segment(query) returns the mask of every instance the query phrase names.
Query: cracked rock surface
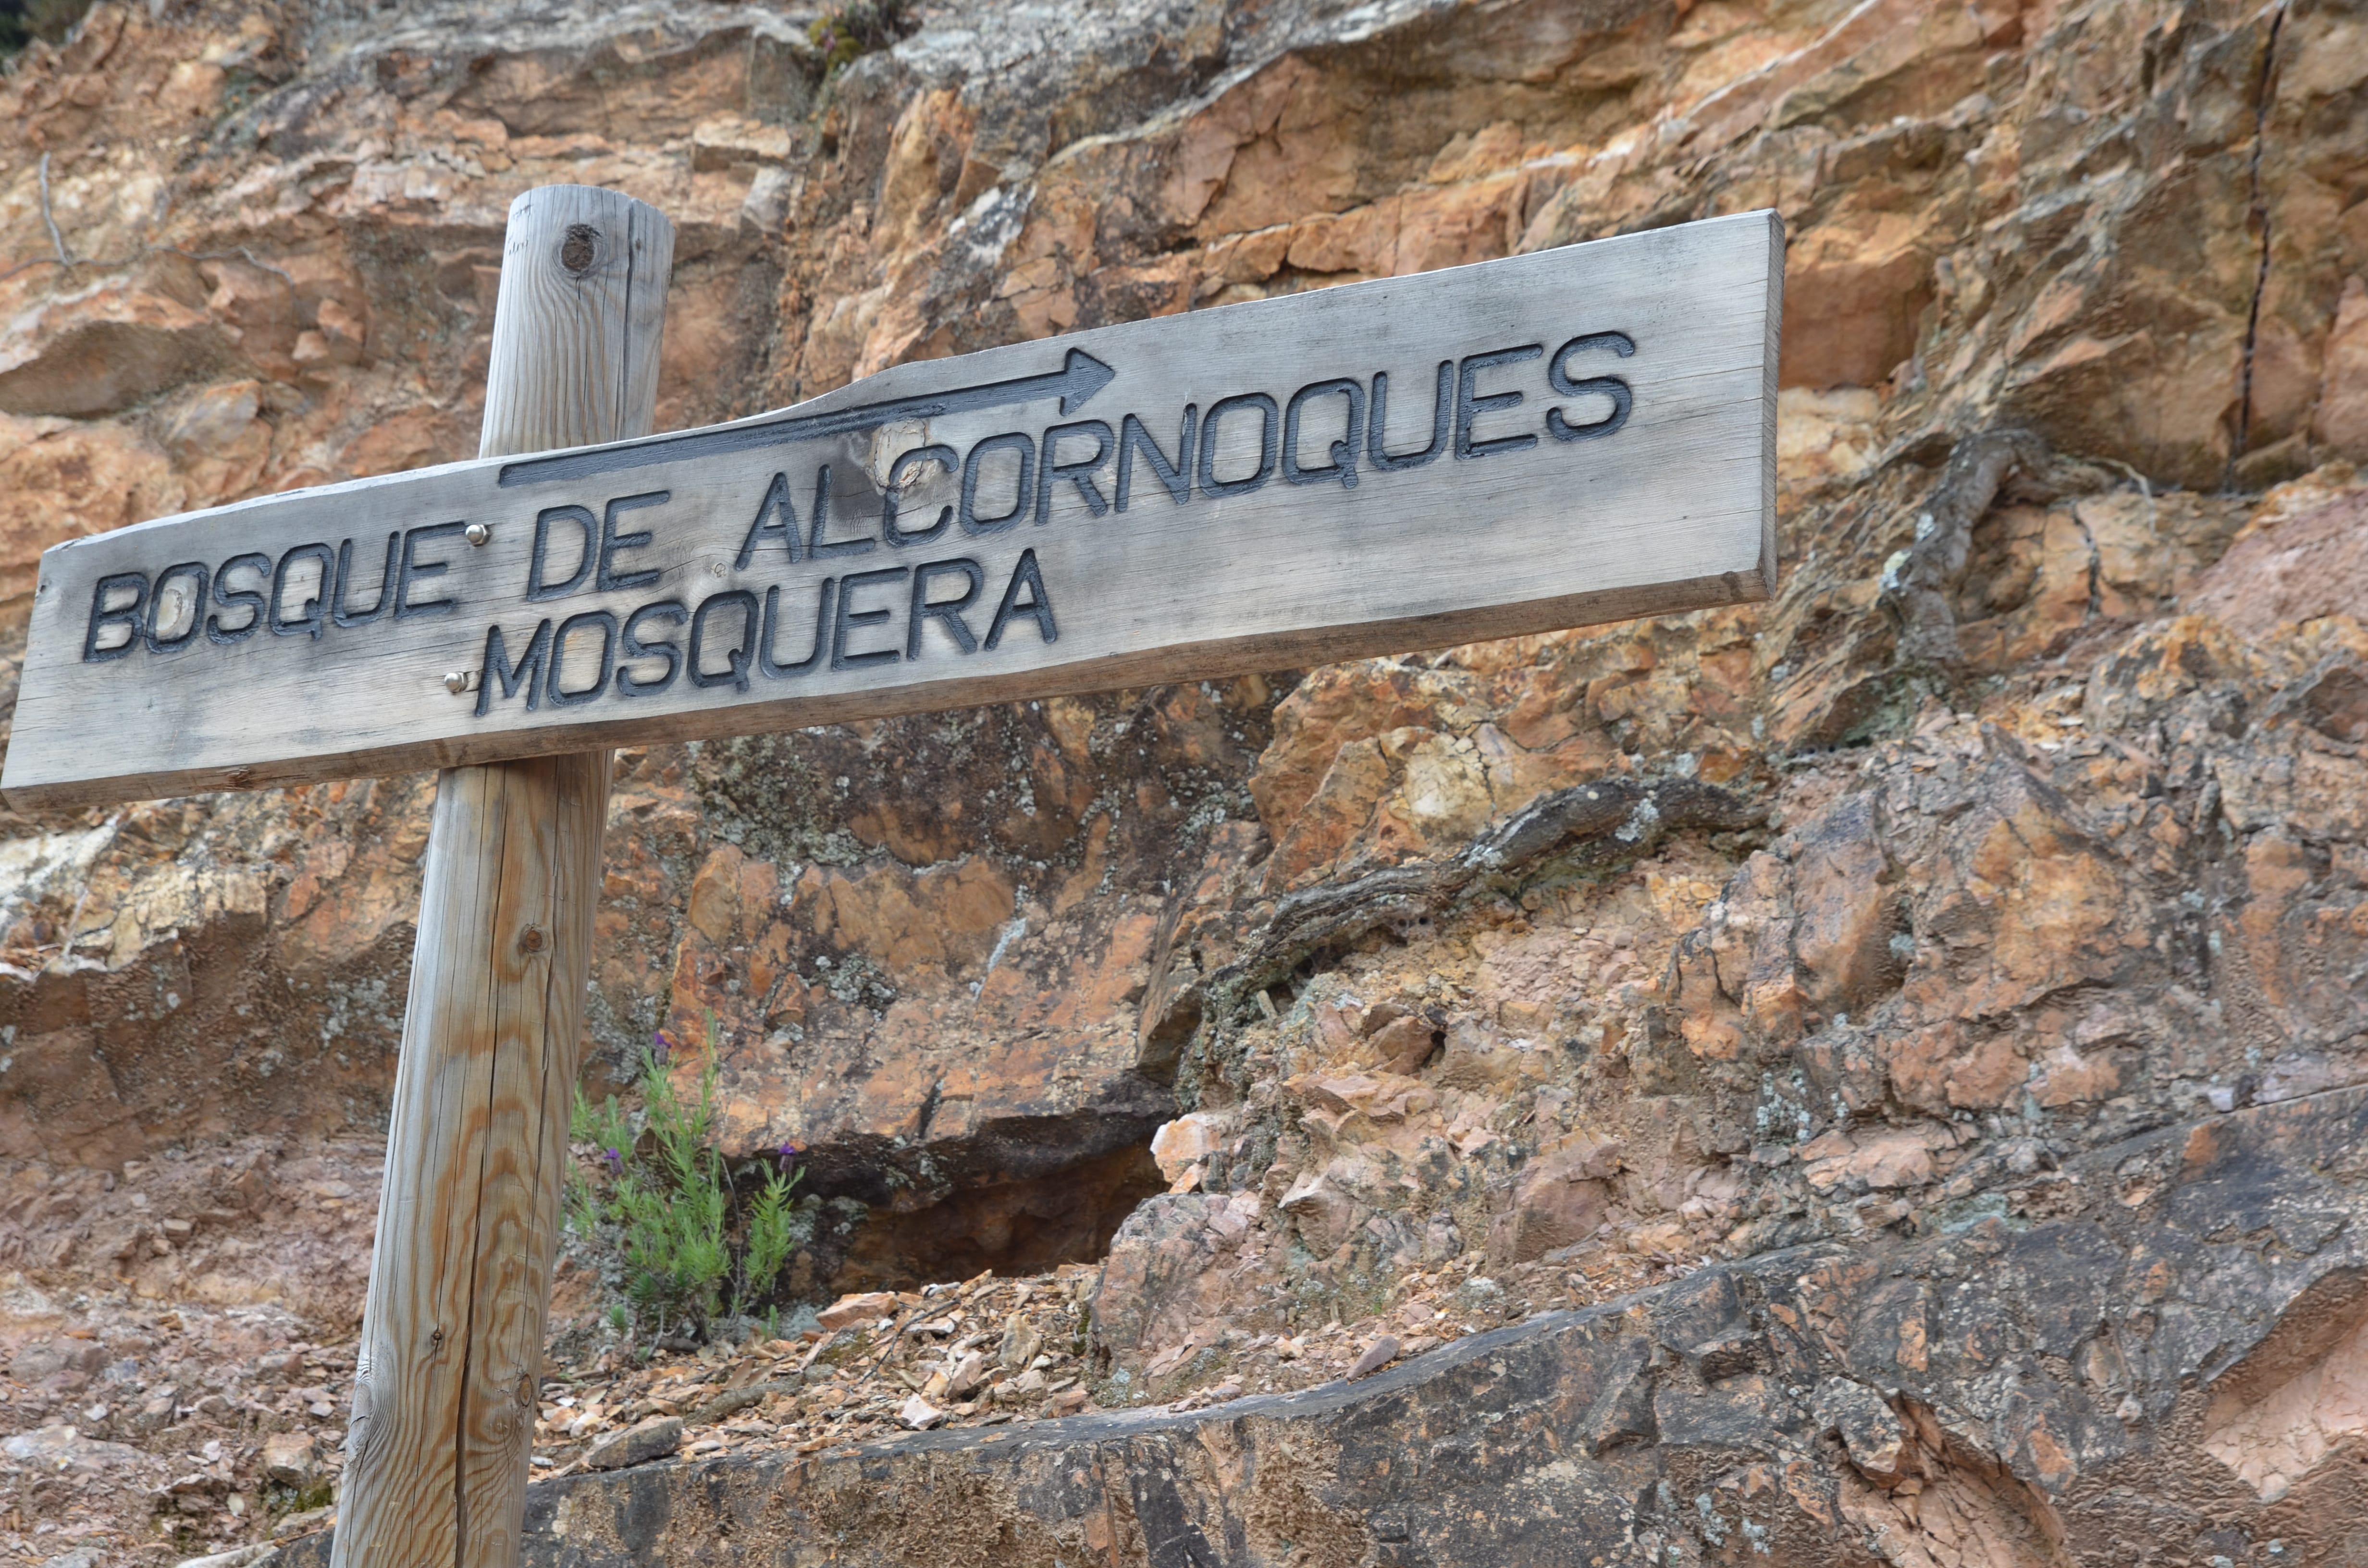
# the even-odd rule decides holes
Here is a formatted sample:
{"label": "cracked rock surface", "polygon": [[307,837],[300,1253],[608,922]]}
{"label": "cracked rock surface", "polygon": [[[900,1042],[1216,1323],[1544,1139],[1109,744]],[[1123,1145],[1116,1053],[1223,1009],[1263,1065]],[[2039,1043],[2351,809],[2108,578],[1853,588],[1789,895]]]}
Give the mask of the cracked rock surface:
{"label": "cracked rock surface", "polygon": [[[2368,14],[2340,0],[1702,0],[979,1],[916,7],[903,40],[831,71],[799,6],[158,2],[105,6],[0,75],[0,699],[12,687],[40,549],[162,513],[470,453],[507,202],[541,182],[612,184],[666,210],[680,232],[660,383],[661,428],[755,413],[895,362],[1772,205],[1788,222],[1777,598],[1769,604],[1269,676],[619,754],[595,962],[586,1086],[621,1088],[655,1035],[716,1068],[727,1153],[801,1148],[808,1204],[771,1329],[640,1358],[604,1325],[597,1256],[565,1259],[538,1426],[529,1561],[1225,1563],[2329,1564],[2359,1561],[2368,1372],[2358,1126],[2368,1074]],[[324,1550],[433,779],[415,777],[0,819],[0,1554],[149,1563],[268,1541],[305,1563]],[[595,1471],[638,1425],[681,1420],[681,1452]]]}
{"label": "cracked rock surface", "polygon": [[[2057,1172],[2069,1190],[2049,1218],[2021,1225],[2001,1217],[1880,1250],[1822,1242],[1714,1264],[1611,1304],[1538,1314],[1357,1381],[1196,1411],[1110,1412],[1020,1428],[904,1437],[831,1460],[728,1457],[547,1483],[530,1503],[531,1560],[565,1562],[1031,1562],[1499,1563],[1753,1562],[2042,1565],[2072,1562],[2351,1561],[2362,1548],[2359,1465],[2335,1458],[2358,1433],[2363,1205],[2356,1187],[2338,1198],[2317,1173],[2330,1164],[2357,1170],[2368,1092],[2350,1090],[2157,1130],[2077,1155]],[[327,1560],[317,1538],[282,1558],[309,1568]]]}

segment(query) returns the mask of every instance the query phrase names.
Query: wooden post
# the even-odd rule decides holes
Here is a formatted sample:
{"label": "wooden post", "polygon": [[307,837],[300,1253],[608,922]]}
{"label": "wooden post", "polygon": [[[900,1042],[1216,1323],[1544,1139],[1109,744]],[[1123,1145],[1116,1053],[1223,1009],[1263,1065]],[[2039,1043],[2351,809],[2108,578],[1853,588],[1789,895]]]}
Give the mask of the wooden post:
{"label": "wooden post", "polygon": [[[438,778],[340,1494],[332,1568],[512,1568],[518,1558],[589,960],[610,763],[607,751],[446,770]],[[609,190],[561,185],[525,192],[509,210],[480,453],[507,456],[649,434],[674,233],[666,217],[644,204]],[[492,527],[526,528],[531,519],[503,516]]]}

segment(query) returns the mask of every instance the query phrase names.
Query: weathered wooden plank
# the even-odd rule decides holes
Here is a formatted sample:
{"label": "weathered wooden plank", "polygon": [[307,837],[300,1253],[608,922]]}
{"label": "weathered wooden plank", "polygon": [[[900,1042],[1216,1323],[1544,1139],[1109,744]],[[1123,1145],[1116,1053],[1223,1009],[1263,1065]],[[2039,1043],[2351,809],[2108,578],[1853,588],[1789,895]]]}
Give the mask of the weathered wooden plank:
{"label": "weathered wooden plank", "polygon": [[[340,1502],[337,1568],[437,1562],[462,1568],[516,1568],[552,1268],[559,1235],[562,1178],[598,890],[610,757],[601,751],[452,768],[441,775],[430,836]],[[526,192],[511,210],[481,446],[489,456],[647,432],[673,233],[660,213],[615,192],[564,186]]]}
{"label": "weathered wooden plank", "polygon": [[1782,223],[1763,211],[1449,270],[1152,320],[892,369],[780,415],[609,449],[451,467],[248,503],[61,545],[46,554],[3,788],[29,805],[250,785],[757,730],[1304,663],[1763,597],[1773,585],[1773,431]]}

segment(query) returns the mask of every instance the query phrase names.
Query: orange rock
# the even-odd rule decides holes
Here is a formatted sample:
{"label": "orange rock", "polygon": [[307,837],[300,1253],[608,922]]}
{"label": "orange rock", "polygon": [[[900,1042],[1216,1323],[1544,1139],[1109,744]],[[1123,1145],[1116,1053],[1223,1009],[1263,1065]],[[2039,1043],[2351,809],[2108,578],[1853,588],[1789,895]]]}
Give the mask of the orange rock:
{"label": "orange rock", "polygon": [[984,962],[999,930],[1011,919],[1013,887],[1006,871],[982,858],[969,858],[917,874],[894,864],[873,865],[853,878],[836,869],[808,869],[801,881],[792,916],[822,939],[899,970],[926,965],[951,971]]}
{"label": "orange rock", "polygon": [[2200,578],[2187,603],[2195,614],[2211,616],[2241,636],[2259,638],[2277,628],[2327,615],[2356,612],[2368,590],[2368,488],[2339,493],[2334,499],[2248,532]]}
{"label": "orange rock", "polygon": [[769,861],[759,858],[744,856],[739,872],[737,892],[737,935],[742,941],[754,941],[762,934],[780,930],[780,923],[773,919],[780,899],[780,870]]}
{"label": "orange rock", "polygon": [[374,424],[337,452],[337,462],[349,475],[365,476],[402,472],[463,456],[450,422],[433,410],[408,411]]}
{"label": "orange rock", "polygon": [[1374,811],[1392,784],[1394,772],[1378,740],[1368,738],[1347,743],[1336,751],[1313,797],[1292,814],[1289,829],[1280,834],[1269,872],[1269,884],[1280,890],[1306,881],[1331,867],[1369,824]]}
{"label": "orange rock", "polygon": [[1395,198],[1385,201],[1354,209],[1338,216],[1325,215],[1310,219],[1293,227],[1285,258],[1291,266],[1314,273],[1386,276],[1395,273],[1400,223],[1400,202]]}
{"label": "orange rock", "polygon": [[1395,1018],[1379,1028],[1368,1040],[1368,1052],[1384,1068],[1398,1075],[1411,1075],[1429,1061],[1439,1047],[1439,1031],[1429,1018],[1418,1015],[1408,1015]]}
{"label": "orange rock", "polygon": [[273,428],[258,416],[264,386],[256,381],[241,381],[201,388],[174,409],[163,431],[164,445],[188,479],[192,491],[214,503],[240,498],[258,483],[270,454]]}
{"label": "orange rock", "polygon": [[1437,700],[1456,688],[1452,676],[1437,671],[1411,671],[1393,662],[1374,661],[1324,668],[1310,674],[1275,710],[1275,734],[1248,786],[1269,832],[1280,843],[1298,813],[1316,793],[1341,746],[1433,718]]}
{"label": "orange rock", "polygon": [[1863,1012],[1895,983],[1903,965],[1888,946],[1899,927],[1899,892],[1888,884],[1890,869],[1881,841],[1876,800],[1870,794],[1853,792],[1797,830],[1800,846],[1796,858],[1793,928],[1793,948],[1806,974],[1809,999],[1825,1012]]}
{"label": "orange rock", "polygon": [[1883,1040],[1881,1047],[1892,1085],[1901,1100],[1930,1114],[1943,1115],[1952,1108],[1994,1108],[2012,1105],[2020,1097],[2027,1072],[2011,1035],[1977,1033],[1952,1018]]}
{"label": "orange rock", "polygon": [[1433,856],[1451,851],[1470,839],[1498,809],[1484,758],[1471,742],[1413,727],[1391,732],[1381,740],[1383,751],[1401,769],[1398,786],[1383,810],[1406,825],[1415,852]]}
{"label": "orange rock", "polygon": [[1531,687],[1500,722],[1503,732],[1516,744],[1533,752],[1554,746],[1579,733],[1583,721],[1570,691],[1555,683],[1540,683]]}
{"label": "orange rock", "polygon": [[2093,1056],[2084,1055],[2067,1042],[2058,1042],[2048,1053],[2032,1063],[2030,1090],[2032,1099],[2050,1108],[2103,1100],[2121,1091],[2128,1068],[2123,1053],[2106,1051]]}
{"label": "orange rock", "polygon": [[736,846],[726,843],[713,849],[692,881],[686,914],[689,924],[717,948],[733,941],[739,921],[738,888],[745,858]]}
{"label": "orange rock", "polygon": [[1915,218],[1901,212],[1860,213],[1797,235],[1787,248],[1784,287],[1782,381],[1787,387],[1876,386],[1914,350],[1918,316],[1932,298],[1931,258],[1923,248]]}
{"label": "orange rock", "polygon": [[[1612,752],[1599,731],[1588,733],[1543,748],[1532,748],[1517,743],[1495,723],[1482,723],[1470,737],[1485,774],[1491,814],[1499,816],[1521,810],[1541,795],[1602,773],[1611,765]],[[1464,833],[1455,840],[1441,840],[1442,847],[1469,835]]]}
{"label": "orange rock", "polygon": [[2356,273],[2345,279],[2325,351],[2323,381],[2313,415],[2311,433],[2315,440],[2346,457],[2368,462],[2368,285]]}
{"label": "orange rock", "polygon": [[873,245],[890,254],[909,247],[955,191],[975,128],[975,118],[956,89],[942,88],[916,95],[900,116],[891,137],[871,231]]}
{"label": "orange rock", "polygon": [[1941,934],[1953,958],[1928,964],[1920,955],[1903,989],[1908,999],[1933,1011],[1977,1018],[2021,1005],[2080,980],[2109,978],[2127,960],[2117,926],[2127,904],[2118,867],[2065,813],[2065,800],[2018,766],[1999,763],[1984,775],[1983,804],[1952,830],[1947,853],[1952,877],[1917,901],[1916,930]]}
{"label": "orange rock", "polygon": [[1957,631],[1968,668],[1999,673],[2057,650],[2095,614],[2119,614],[2123,608],[2119,596],[2091,579],[2096,566],[2093,532],[2070,508],[2008,507],[1994,514],[2007,560],[1986,587],[1986,606],[2007,612],[1962,624]]}
{"label": "orange rock", "polygon": [[871,1322],[894,1312],[897,1299],[892,1294],[882,1292],[864,1292],[842,1296],[817,1314],[817,1324],[827,1332]]}
{"label": "orange rock", "polygon": [[1345,1244],[1365,1211],[1353,1197],[1321,1173],[1304,1174],[1281,1197],[1277,1206],[1292,1220],[1304,1244],[1317,1257],[1329,1256]]}
{"label": "orange rock", "polygon": [[40,551],[55,542],[116,528],[179,507],[184,486],[172,472],[166,457],[130,427],[109,425],[82,425],[57,418],[19,418],[0,415],[0,598],[31,595]]}
{"label": "orange rock", "polygon": [[1172,1184],[1192,1168],[1201,1165],[1225,1138],[1230,1119],[1212,1113],[1197,1111],[1163,1125],[1154,1133],[1150,1150],[1164,1177]]}
{"label": "orange rock", "polygon": [[89,415],[114,412],[168,390],[228,359],[231,346],[208,315],[166,294],[109,287],[30,312],[12,324],[0,344],[0,411],[16,415]]}

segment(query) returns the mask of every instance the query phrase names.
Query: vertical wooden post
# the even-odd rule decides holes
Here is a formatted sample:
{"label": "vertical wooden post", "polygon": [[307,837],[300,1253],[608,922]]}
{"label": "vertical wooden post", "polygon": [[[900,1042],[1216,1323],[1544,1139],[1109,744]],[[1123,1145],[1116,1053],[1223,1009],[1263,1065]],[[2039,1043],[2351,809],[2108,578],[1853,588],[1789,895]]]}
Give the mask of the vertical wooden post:
{"label": "vertical wooden post", "polygon": [[[514,1568],[518,1557],[592,934],[610,762],[607,751],[444,771],[434,808],[332,1561],[334,1568]],[[648,434],[674,233],[662,213],[615,191],[563,185],[523,193],[509,210],[480,453],[506,456]],[[530,506],[515,517],[480,519],[499,529],[531,527]]]}

